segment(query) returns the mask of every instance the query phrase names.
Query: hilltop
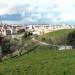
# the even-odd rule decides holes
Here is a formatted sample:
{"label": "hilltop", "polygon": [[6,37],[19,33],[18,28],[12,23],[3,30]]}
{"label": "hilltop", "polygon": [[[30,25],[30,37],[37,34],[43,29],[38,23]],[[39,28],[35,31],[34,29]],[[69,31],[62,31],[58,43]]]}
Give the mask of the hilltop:
{"label": "hilltop", "polygon": [[[54,42],[52,43],[59,44],[63,44],[65,40],[64,39],[69,33],[74,31],[75,29],[62,29],[64,30],[59,30],[51,32],[48,33],[43,35],[44,36],[39,36],[35,38],[42,41],[44,41],[48,43],[50,43],[50,39]],[[43,40],[43,39],[44,39],[45,40]]]}

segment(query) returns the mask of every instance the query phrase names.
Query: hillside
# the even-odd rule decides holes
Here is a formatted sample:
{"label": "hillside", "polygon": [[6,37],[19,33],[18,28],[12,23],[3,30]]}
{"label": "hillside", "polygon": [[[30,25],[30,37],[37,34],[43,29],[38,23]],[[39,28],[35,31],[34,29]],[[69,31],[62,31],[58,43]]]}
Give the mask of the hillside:
{"label": "hillside", "polygon": [[35,50],[27,54],[20,56],[22,57],[17,57],[10,59],[4,61],[0,63],[0,75],[75,75],[75,50],[68,50],[64,51],[52,50],[48,47],[50,46],[38,46]]}
{"label": "hillside", "polygon": [[55,31],[42,35],[44,36],[38,36],[37,39],[42,41],[42,40],[44,37],[46,41],[44,42],[50,42],[49,39],[52,39],[53,43],[58,44],[62,44],[66,41],[64,39],[69,33],[74,31],[74,29],[65,29],[61,30]]}

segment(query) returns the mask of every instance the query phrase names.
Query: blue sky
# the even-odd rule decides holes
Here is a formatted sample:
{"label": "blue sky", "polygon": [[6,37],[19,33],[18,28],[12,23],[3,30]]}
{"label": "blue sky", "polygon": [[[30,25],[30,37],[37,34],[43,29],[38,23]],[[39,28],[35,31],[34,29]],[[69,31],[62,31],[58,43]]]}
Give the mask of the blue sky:
{"label": "blue sky", "polygon": [[64,23],[71,24],[75,24],[75,0],[0,0],[0,19],[2,22],[11,23],[21,23],[25,24],[23,23],[28,24],[57,24]]}

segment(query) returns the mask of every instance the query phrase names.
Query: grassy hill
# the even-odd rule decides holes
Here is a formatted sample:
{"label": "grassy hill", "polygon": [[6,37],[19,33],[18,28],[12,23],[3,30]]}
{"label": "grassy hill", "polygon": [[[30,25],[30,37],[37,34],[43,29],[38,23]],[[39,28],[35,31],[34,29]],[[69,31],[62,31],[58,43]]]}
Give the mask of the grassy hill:
{"label": "grassy hill", "polygon": [[75,75],[75,50],[68,50],[64,51],[52,50],[48,47],[50,46],[38,46],[35,50],[27,54],[23,55],[19,57],[17,57],[10,59],[4,61],[0,63],[0,75]]}
{"label": "grassy hill", "polygon": [[53,39],[51,40],[56,44],[60,44],[64,42],[65,40],[64,39],[69,33],[74,31],[74,29],[64,29],[62,30],[55,31],[42,35],[44,36],[38,36],[37,40],[38,38],[38,40],[42,40],[42,38],[45,38],[47,43],[48,41],[49,43],[49,39]]}

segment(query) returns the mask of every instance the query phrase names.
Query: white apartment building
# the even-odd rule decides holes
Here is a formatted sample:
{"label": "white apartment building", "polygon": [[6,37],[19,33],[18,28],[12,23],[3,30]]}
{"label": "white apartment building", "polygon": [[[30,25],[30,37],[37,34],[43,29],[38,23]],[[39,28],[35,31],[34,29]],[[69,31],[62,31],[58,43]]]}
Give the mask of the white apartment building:
{"label": "white apartment building", "polygon": [[18,33],[16,32],[20,29],[25,29],[25,26],[21,26],[15,25],[17,26],[11,25],[0,25],[0,34],[4,35],[4,36],[13,34]]}
{"label": "white apartment building", "polygon": [[44,24],[36,25],[23,25],[25,26],[21,25],[10,25],[4,24],[6,25],[0,25],[0,34],[3,34],[4,36],[13,34],[18,33],[16,32],[20,29],[24,29],[28,31],[31,31],[33,34],[42,35],[47,33],[50,32],[63,29],[75,29],[75,25],[69,25],[65,24],[59,25],[42,25]]}
{"label": "white apartment building", "polygon": [[39,31],[40,35],[42,35],[46,33],[58,30],[65,29],[75,29],[75,25],[69,25],[63,24],[61,25],[31,25],[27,26],[27,30],[31,31],[35,33],[37,32],[38,33]]}

